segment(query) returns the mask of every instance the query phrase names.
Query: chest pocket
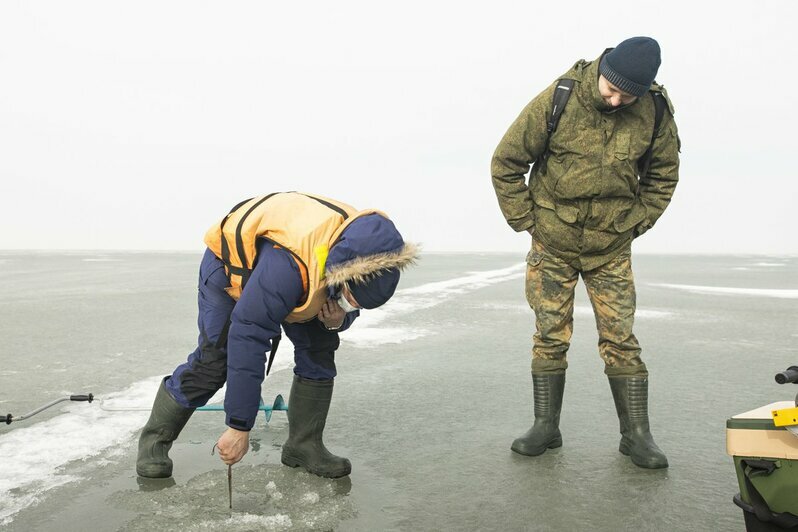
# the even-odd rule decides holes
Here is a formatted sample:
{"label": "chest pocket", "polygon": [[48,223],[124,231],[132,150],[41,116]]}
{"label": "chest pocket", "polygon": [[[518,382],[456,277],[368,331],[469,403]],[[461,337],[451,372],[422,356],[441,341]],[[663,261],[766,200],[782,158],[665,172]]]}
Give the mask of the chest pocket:
{"label": "chest pocket", "polygon": [[630,152],[631,136],[631,132],[621,132],[616,135],[615,148],[615,155],[618,160],[628,160]]}

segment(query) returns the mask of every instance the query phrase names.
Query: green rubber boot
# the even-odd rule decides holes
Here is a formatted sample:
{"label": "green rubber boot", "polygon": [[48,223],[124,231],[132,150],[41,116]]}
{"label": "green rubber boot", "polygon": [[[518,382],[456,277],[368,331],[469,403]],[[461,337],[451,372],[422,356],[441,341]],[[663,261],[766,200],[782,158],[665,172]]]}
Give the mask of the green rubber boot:
{"label": "green rubber boot", "polygon": [[668,461],[666,457],[656,444],[650,432],[648,413],[648,378],[640,376],[625,377],[608,377],[620,423],[621,440],[619,450],[623,454],[629,456],[634,464],[643,468],[655,469],[668,467]]}
{"label": "green rubber boot", "polygon": [[150,416],[140,435],[136,468],[137,474],[142,477],[153,478],[166,478],[172,476],[173,462],[168,456],[168,452],[172,444],[186,424],[195,409],[185,409],[176,402],[166,389],[162,380],[155,399]]}
{"label": "green rubber boot", "polygon": [[292,467],[302,467],[310,473],[327,478],[338,478],[351,474],[351,462],[346,458],[336,456],[329,452],[322,441],[322,434],[325,426],[333,391],[333,380],[315,381],[295,376],[290,394],[287,416],[289,423],[289,438],[283,446],[281,460],[283,464]]}
{"label": "green rubber boot", "polygon": [[534,402],[534,408],[535,420],[533,426],[522,436],[513,441],[510,449],[517,453],[529,456],[537,456],[552,448],[562,447],[562,437],[558,427],[560,418],[565,379],[565,371],[555,373],[533,374]]}

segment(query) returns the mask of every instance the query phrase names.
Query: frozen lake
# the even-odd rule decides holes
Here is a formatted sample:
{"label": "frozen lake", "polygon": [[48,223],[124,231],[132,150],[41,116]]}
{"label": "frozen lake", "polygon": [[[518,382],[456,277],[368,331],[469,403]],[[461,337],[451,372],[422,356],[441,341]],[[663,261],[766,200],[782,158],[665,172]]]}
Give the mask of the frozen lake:
{"label": "frozen lake", "polygon": [[[351,459],[354,471],[348,479],[324,480],[280,465],[280,446],[288,434],[285,414],[277,411],[268,425],[261,419],[252,432],[252,450],[233,470],[233,512],[227,508],[227,468],[209,451],[224,428],[221,412],[196,412],[170,454],[175,462],[174,482],[139,482],[134,471],[135,445],[159,381],[193,350],[196,337],[196,274],[201,253],[0,253],[0,328],[0,412],[20,415],[65,394],[94,392],[98,401],[57,406],[26,421],[0,426],[0,529],[9,531],[152,530],[742,530],[742,513],[730,500],[738,490],[731,460],[725,453],[725,421],[730,416],[778,400],[793,400],[798,387],[776,385],[772,375],[798,363],[798,258],[734,256],[635,256],[634,263],[638,292],[637,334],[650,373],[652,433],[672,464],[668,470],[641,470],[618,452],[618,424],[610,391],[597,351],[595,325],[583,285],[579,285],[561,425],[564,446],[534,459],[513,454],[508,447],[532,422],[532,386],[529,371],[533,315],[523,298],[523,254],[426,254],[418,267],[405,275],[396,296],[382,309],[367,312],[342,336],[335,392],[324,439],[330,449]],[[262,390],[267,403],[290,389],[292,356],[290,343],[284,338],[275,365]]]}

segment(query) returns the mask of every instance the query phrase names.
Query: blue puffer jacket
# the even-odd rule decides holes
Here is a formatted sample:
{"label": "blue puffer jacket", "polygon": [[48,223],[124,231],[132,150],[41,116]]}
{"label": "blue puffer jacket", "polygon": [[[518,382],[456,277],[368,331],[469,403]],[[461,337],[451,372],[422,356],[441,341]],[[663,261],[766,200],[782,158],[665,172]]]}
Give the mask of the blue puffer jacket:
{"label": "blue puffer jacket", "polygon": [[[258,255],[253,272],[233,310],[227,345],[227,385],[225,408],[227,425],[237,429],[248,430],[253,426],[257,413],[265,371],[266,358],[271,349],[271,340],[280,334],[282,322],[300,303],[303,296],[302,279],[298,266],[288,251],[273,246],[270,242],[263,240],[258,243]],[[372,214],[353,221],[330,250],[324,269],[330,269],[357,258],[401,250],[405,247],[404,241],[392,222],[383,216]],[[356,311],[347,314],[341,330],[346,330],[360,313]]]}

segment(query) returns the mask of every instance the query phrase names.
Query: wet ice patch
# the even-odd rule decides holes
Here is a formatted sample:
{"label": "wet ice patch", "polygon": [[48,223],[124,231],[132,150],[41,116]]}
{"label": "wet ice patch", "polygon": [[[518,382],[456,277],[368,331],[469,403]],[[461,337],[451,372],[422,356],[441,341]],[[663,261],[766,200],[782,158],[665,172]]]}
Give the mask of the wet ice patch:
{"label": "wet ice patch", "polygon": [[192,525],[185,529],[187,531],[203,531],[207,530],[214,531],[222,529],[225,530],[288,530],[292,528],[292,522],[289,516],[280,514],[265,516],[245,514],[230,517],[221,523],[217,521],[206,521]]}
{"label": "wet ice patch", "polygon": [[347,331],[345,340],[350,343],[362,348],[375,347],[388,344],[396,344],[416,339],[430,334],[427,330],[419,328],[381,328],[353,327],[351,331]]}
{"label": "wet ice patch", "polygon": [[659,319],[668,318],[673,316],[672,312],[658,310],[646,309],[637,309],[635,313],[635,318],[650,319]]}
{"label": "wet ice patch", "polygon": [[761,261],[759,262],[751,263],[746,266],[740,266],[732,268],[732,270],[741,271],[758,271],[760,272],[765,269],[778,268],[787,266],[787,263],[783,262],[773,262]]}
{"label": "wet ice patch", "polygon": [[452,279],[424,284],[416,287],[399,290],[384,307],[363,311],[350,330],[341,333],[341,341],[357,347],[372,347],[384,344],[399,343],[429,335],[431,331],[422,329],[397,327],[391,328],[379,327],[385,320],[395,320],[422,310],[434,307],[444,303],[459,295],[499,283],[523,277],[526,265],[522,263],[505,268],[495,270],[476,272],[469,272],[464,276]]}
{"label": "wet ice patch", "polygon": [[190,531],[223,530],[233,532],[263,530],[331,530],[337,528],[340,522],[356,515],[348,494],[352,484],[348,478],[333,480],[316,476],[280,465],[264,464],[255,466],[236,466],[233,471],[233,511],[228,508],[227,478],[222,470],[206,472],[191,479],[184,485],[176,485],[159,490],[120,491],[110,496],[107,502],[138,513],[137,517],[122,528],[124,532],[159,530],[185,530]]}
{"label": "wet ice patch", "polygon": [[304,503],[309,504],[314,504],[318,502],[320,498],[318,493],[314,492],[308,492],[303,495],[300,500]]}
{"label": "wet ice patch", "polygon": [[283,494],[278,491],[276,484],[270,480],[266,486],[266,492],[275,500],[279,500],[283,498]]}
{"label": "wet ice patch", "polygon": [[472,306],[484,310],[492,310],[517,313],[529,313],[531,310],[528,304],[521,304],[497,302],[484,302]]}
{"label": "wet ice patch", "polygon": [[68,475],[57,475],[35,481],[28,482],[24,489],[20,489],[12,491],[0,488],[0,526],[4,526],[12,523],[14,515],[19,511],[30,506],[36,505],[45,495],[48,491],[71,482],[80,480],[80,478]]}
{"label": "wet ice patch", "polygon": [[798,289],[763,289],[747,288],[688,285],[661,283],[653,283],[649,285],[685,291],[698,294],[711,295],[725,295],[755,297],[762,297],[784,299],[798,299]]}

